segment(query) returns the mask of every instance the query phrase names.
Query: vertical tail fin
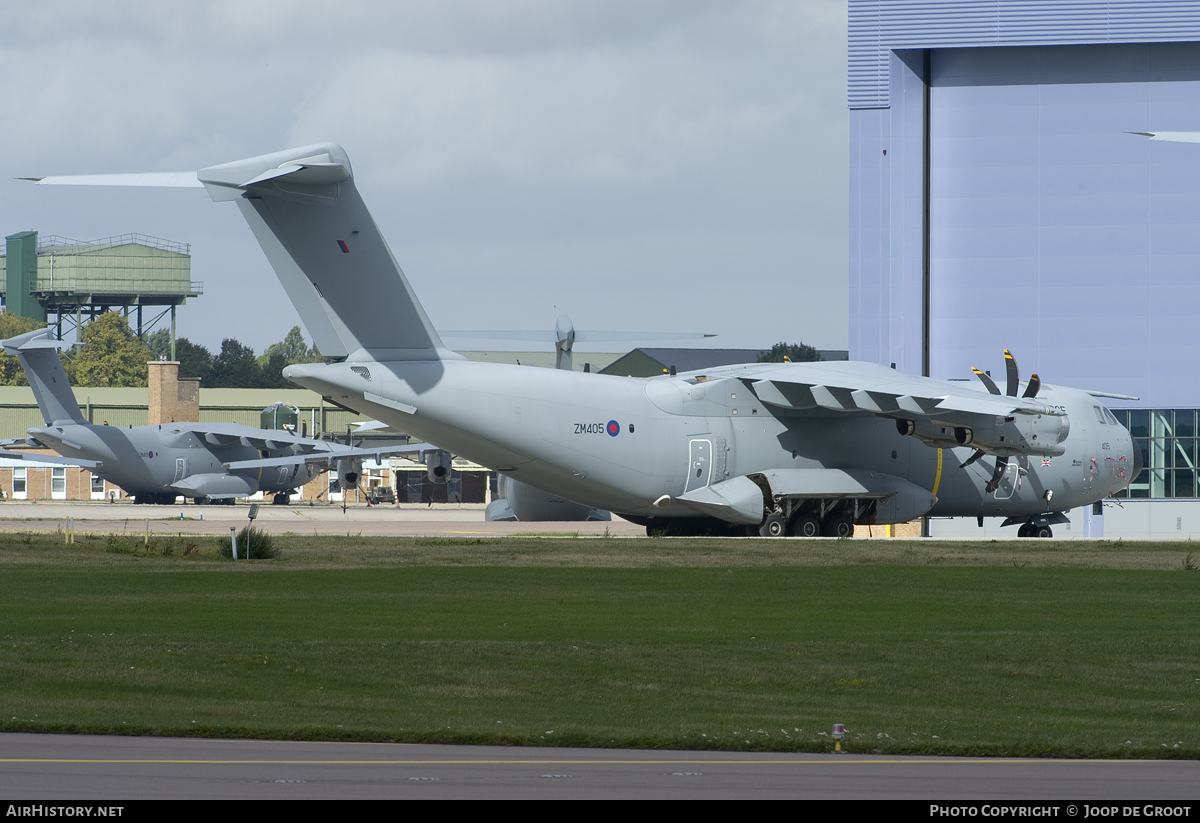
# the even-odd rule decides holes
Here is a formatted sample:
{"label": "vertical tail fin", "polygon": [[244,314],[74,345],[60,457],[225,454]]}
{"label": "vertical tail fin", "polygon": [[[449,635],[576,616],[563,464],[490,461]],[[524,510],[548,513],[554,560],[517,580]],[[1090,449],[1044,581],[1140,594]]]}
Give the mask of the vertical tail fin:
{"label": "vertical tail fin", "polygon": [[381,360],[425,360],[460,359],[443,345],[355,187],[349,159],[339,145],[326,143],[265,155],[203,169],[196,174],[214,200],[236,200],[322,355],[341,358],[364,349],[361,355]]}
{"label": "vertical tail fin", "polygon": [[59,358],[58,351],[64,344],[52,337],[52,329],[47,327],[0,342],[6,353],[17,356],[26,375],[33,393],[47,425],[66,423],[86,423]]}

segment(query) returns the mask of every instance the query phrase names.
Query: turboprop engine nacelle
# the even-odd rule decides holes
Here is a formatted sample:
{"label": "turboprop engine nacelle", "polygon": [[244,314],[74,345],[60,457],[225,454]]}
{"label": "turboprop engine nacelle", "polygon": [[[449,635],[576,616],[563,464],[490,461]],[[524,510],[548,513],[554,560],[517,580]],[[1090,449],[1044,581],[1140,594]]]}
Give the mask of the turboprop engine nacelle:
{"label": "turboprop engine nacelle", "polygon": [[347,492],[355,488],[359,485],[362,475],[362,463],[361,459],[348,458],[337,460],[337,470],[339,487],[343,492]]}
{"label": "turboprop engine nacelle", "polygon": [[951,449],[964,444],[958,441],[956,437],[955,427],[937,424],[927,419],[917,419],[897,418],[896,422],[898,433],[915,437],[923,442],[936,448]]}
{"label": "turboprop engine nacelle", "polygon": [[452,455],[446,451],[436,450],[425,453],[428,480],[437,484],[446,484],[450,478]]}
{"label": "turboprop engine nacelle", "polygon": [[902,418],[896,419],[897,429],[901,434],[913,436],[932,446],[939,448],[972,447],[989,454],[1000,456],[1037,455],[1054,456],[1064,454],[1067,449],[1062,444],[1067,438],[1070,428],[1069,418],[1064,415],[1021,414],[1011,417],[994,417],[992,425],[959,426],[945,425],[927,420],[913,420]]}
{"label": "turboprop engine nacelle", "polygon": [[1062,444],[1067,438],[1070,428],[1069,418],[1065,416],[1036,414],[1022,414],[1012,417],[996,417],[994,425],[987,427],[954,427],[955,437],[958,445],[971,446],[993,455],[1004,456],[1037,455],[1054,456],[1065,454],[1066,448]]}

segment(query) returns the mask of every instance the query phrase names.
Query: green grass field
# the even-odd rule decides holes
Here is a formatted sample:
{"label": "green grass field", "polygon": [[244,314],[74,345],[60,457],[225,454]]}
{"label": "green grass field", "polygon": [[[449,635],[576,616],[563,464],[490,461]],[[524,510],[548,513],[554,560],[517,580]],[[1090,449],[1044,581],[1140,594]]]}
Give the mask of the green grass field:
{"label": "green grass field", "polygon": [[830,724],[845,723],[849,752],[1196,758],[1200,752],[1200,577],[1185,545],[1060,543],[1028,540],[1009,543],[521,538],[482,540],[278,536],[279,560],[235,563],[218,558],[213,538],[87,537],[68,547],[58,535],[0,537],[0,730],[292,738],[822,751],[831,749]]}

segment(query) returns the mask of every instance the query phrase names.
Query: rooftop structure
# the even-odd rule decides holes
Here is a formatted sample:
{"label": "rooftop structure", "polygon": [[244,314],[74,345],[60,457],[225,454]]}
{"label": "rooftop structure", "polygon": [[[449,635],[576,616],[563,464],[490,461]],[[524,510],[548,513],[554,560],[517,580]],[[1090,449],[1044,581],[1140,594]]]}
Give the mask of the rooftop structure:
{"label": "rooftop structure", "polygon": [[[0,295],[8,312],[56,324],[61,338],[64,319],[74,323],[77,339],[83,322],[104,311],[119,307],[127,317],[137,314],[130,325],[140,337],[168,313],[171,317],[171,341],[174,348],[175,307],[202,293],[203,283],[191,280],[190,245],[137,234],[128,234],[91,241],[78,241],[52,235],[39,238],[37,232],[29,231],[8,236],[6,254],[0,257]],[[143,306],[153,307],[158,312],[152,318],[143,318]]]}

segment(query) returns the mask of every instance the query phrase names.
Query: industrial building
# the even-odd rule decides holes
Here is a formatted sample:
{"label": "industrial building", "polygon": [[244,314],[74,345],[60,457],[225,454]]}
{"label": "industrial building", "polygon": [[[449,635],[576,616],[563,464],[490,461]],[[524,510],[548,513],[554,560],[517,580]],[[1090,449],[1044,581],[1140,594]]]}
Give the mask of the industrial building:
{"label": "industrial building", "polygon": [[[1105,505],[1106,535],[1200,537],[1196,415],[1200,405],[1200,341],[1190,335],[1200,317],[1200,145],[1150,142],[1129,132],[1200,130],[1200,2],[1127,0],[1049,2],[943,0],[849,0],[848,101],[850,112],[850,356],[941,379],[971,378],[970,368],[1001,369],[1003,349],[1012,349],[1025,377],[1034,371],[1046,382],[1139,397],[1138,401],[1104,400],[1132,431],[1147,466],[1119,507]],[[963,527],[958,523],[935,525],[934,534]]]}

